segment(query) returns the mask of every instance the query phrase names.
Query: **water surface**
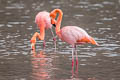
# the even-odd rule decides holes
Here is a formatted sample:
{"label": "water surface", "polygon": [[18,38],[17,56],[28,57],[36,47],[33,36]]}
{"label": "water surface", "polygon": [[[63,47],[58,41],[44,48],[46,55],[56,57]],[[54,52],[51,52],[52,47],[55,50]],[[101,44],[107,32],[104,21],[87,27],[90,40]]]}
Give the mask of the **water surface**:
{"label": "water surface", "polygon": [[[118,0],[57,0],[59,1],[53,0],[48,1],[42,0],[39,1],[35,0],[28,0],[30,1],[22,0],[1,0],[0,3],[0,80],[120,80],[120,36],[120,7],[120,1]],[[94,37],[96,41],[101,45],[97,47],[97,46],[92,45],[88,44],[84,45],[81,45],[77,47],[78,57],[78,68],[75,64],[74,68],[72,68],[72,57],[71,53],[72,47],[67,44],[63,42],[57,38],[57,50],[55,53],[54,49],[54,46],[52,38],[49,30],[46,31],[46,48],[47,49],[43,50],[42,43],[44,41],[38,41],[36,45],[36,51],[31,51],[30,40],[32,36],[36,31],[39,32],[39,30],[36,25],[34,21],[35,15],[40,11],[47,10],[45,11],[50,11],[54,9],[59,8],[63,10],[64,15],[63,17],[62,26],[71,25],[79,26],[87,31],[90,35]]]}

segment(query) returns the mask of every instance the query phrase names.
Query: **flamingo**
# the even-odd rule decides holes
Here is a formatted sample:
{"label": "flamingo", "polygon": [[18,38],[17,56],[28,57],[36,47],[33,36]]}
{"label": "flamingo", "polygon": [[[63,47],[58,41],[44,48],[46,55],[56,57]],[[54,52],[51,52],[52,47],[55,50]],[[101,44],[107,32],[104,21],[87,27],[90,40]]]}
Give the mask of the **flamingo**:
{"label": "flamingo", "polygon": [[[61,29],[60,30],[61,24],[63,13],[61,9],[53,9],[55,10],[51,11],[50,15],[51,19],[51,24],[55,24],[56,26],[55,30],[57,35],[62,41],[66,42],[71,45],[72,45],[72,49],[73,47],[72,52],[72,67],[74,65],[74,51],[76,51],[76,45],[86,43],[90,43],[98,46],[99,44],[89,35],[88,34],[85,30],[79,27],[75,26],[66,26]],[[78,64],[77,53],[78,52],[75,52],[76,54],[76,64]],[[58,12],[58,17],[56,22],[55,23],[55,19],[57,15]]]}
{"label": "flamingo", "polygon": [[43,12],[40,12],[36,15],[35,19],[35,23],[36,23],[40,30],[40,34],[37,32],[35,32],[30,41],[31,42],[31,46],[32,50],[35,50],[36,38],[38,37],[39,40],[43,40],[43,46],[45,49],[45,39],[44,41],[45,33],[45,29],[51,29],[51,31],[53,38],[55,46],[55,50],[56,48],[56,38],[55,38],[53,33],[52,28],[51,20],[49,14],[50,16],[50,13],[45,11],[41,11]]}

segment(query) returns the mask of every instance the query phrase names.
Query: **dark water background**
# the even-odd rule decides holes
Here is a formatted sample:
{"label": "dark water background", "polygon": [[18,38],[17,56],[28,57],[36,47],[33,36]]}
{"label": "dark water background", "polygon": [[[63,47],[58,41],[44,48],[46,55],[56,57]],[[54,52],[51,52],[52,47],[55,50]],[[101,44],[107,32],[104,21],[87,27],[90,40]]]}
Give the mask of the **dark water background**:
{"label": "dark water background", "polygon": [[[0,0],[0,80],[120,80],[120,0]],[[80,45],[77,49],[78,53],[78,72],[72,72],[72,63],[71,46],[57,39],[57,52],[54,52],[54,46],[52,40],[53,42],[49,29],[46,33],[46,40],[47,42],[46,47],[47,47],[43,52],[42,41],[38,41],[36,45],[36,52],[31,52],[30,40],[35,31],[39,32],[39,30],[34,22],[35,15],[40,11],[47,10],[45,11],[50,11],[54,9],[59,8],[63,10],[64,16],[62,23],[62,26],[70,25],[74,25],[79,26],[87,31],[90,35],[94,37],[95,39],[100,45],[99,47],[92,45],[88,44],[84,45]],[[74,67],[74,71],[77,69],[75,68]]]}

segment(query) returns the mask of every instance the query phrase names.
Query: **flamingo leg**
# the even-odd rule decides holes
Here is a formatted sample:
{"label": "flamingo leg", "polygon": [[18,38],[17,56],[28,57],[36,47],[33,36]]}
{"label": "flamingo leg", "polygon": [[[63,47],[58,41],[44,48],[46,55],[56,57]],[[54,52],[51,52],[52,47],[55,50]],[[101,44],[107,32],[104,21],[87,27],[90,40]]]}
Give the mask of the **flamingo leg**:
{"label": "flamingo leg", "polygon": [[46,46],[46,43],[44,39],[43,43],[43,47],[45,50]]}
{"label": "flamingo leg", "polygon": [[75,50],[76,58],[76,67],[78,64],[78,57],[76,48],[76,44],[75,46]]}
{"label": "flamingo leg", "polygon": [[72,49],[72,78],[74,75],[74,46]]}
{"label": "flamingo leg", "polygon": [[73,46],[72,53],[72,67],[74,67],[74,48]]}
{"label": "flamingo leg", "polygon": [[76,61],[76,73],[78,73],[78,57],[77,53],[76,46],[75,44],[75,49]]}
{"label": "flamingo leg", "polygon": [[52,34],[55,47],[55,51],[56,49],[56,37],[54,35],[52,28],[49,30],[51,30],[51,34]]}
{"label": "flamingo leg", "polygon": [[74,53],[77,53],[75,52],[76,50],[76,45],[74,45],[72,49],[72,76],[74,76],[74,56],[75,58]]}
{"label": "flamingo leg", "polygon": [[30,41],[31,42],[31,46],[32,50],[35,50],[36,38],[38,37],[40,41],[41,39],[41,37],[39,33],[37,32],[36,31]]}

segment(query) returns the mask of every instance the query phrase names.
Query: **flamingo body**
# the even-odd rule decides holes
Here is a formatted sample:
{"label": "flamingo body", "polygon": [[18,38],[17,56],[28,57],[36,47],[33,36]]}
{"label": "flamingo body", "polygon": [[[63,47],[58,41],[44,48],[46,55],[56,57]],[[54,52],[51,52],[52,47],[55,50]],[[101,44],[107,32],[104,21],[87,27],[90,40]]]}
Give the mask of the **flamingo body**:
{"label": "flamingo body", "polygon": [[51,20],[50,15],[49,17],[50,13],[49,12],[43,11],[41,12],[40,12],[36,15],[35,19],[35,23],[39,26],[37,27],[42,27],[43,23],[46,30],[47,29],[48,29],[52,27]]}
{"label": "flamingo body", "polygon": [[59,37],[64,41],[74,46],[75,43],[86,43],[90,42],[90,38],[91,38],[87,33],[86,31],[79,27],[75,26],[67,26],[63,27],[60,31],[60,36]]}

